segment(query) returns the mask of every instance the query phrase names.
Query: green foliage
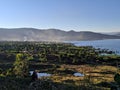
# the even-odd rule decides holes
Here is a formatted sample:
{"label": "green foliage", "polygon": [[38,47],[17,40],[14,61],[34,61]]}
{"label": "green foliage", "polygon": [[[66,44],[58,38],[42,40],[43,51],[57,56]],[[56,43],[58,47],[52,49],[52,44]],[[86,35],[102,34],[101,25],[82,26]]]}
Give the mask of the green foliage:
{"label": "green foliage", "polygon": [[8,77],[0,77],[0,90],[28,90],[28,87],[31,82],[31,79],[29,78],[22,78]]}
{"label": "green foliage", "polygon": [[74,64],[85,64],[83,63],[92,64],[97,64],[95,63],[104,64],[110,64],[109,62],[114,60],[119,60],[120,56],[109,56],[109,57],[103,54],[112,54],[111,51],[104,49],[99,49],[101,48],[96,49],[91,46],[75,46],[72,44],[67,43],[63,43],[45,42],[0,42],[0,60],[2,60],[2,62],[8,62],[13,63],[15,61],[15,57],[17,53],[25,54],[28,60],[40,62],[46,63],[44,62],[55,63],[53,62],[57,63]]}
{"label": "green foliage", "polygon": [[[52,88],[51,86],[55,86],[57,89],[58,90],[102,90],[104,89],[99,89],[92,85],[91,81],[92,81],[90,77],[85,78],[85,83],[80,83],[79,82],[80,86],[75,86],[77,85],[73,84],[75,81],[68,80],[63,83],[55,83],[43,80],[44,81],[36,81],[37,83],[30,84],[30,79],[28,80],[25,79],[27,78],[17,78],[13,76],[15,75],[18,77],[24,77],[28,76],[29,71],[27,70],[33,70],[37,69],[41,71],[48,71],[53,72],[57,74],[72,74],[75,72],[74,71],[67,69],[63,68],[63,70],[55,69],[58,67],[51,66],[53,63],[53,65],[68,64],[79,64],[77,65],[84,64],[89,64],[93,65],[100,64],[107,64],[111,65],[115,64],[116,66],[116,60],[119,64],[120,62],[120,56],[114,55],[115,56],[109,55],[111,56],[102,55],[102,53],[107,53],[111,54],[113,52],[106,50],[96,49],[90,46],[75,46],[72,44],[64,43],[60,43],[42,42],[0,42],[0,73],[1,79],[0,77],[0,82],[2,82],[0,86],[0,90],[30,90],[28,88],[31,84],[33,87],[37,85],[43,88],[40,90],[50,90],[47,88],[51,88],[49,89],[52,90]],[[119,80],[120,81],[118,76],[115,76],[115,81],[120,84]],[[88,87],[86,83],[90,84],[88,85]],[[55,87],[53,90],[56,90]],[[35,88],[31,89],[34,90]],[[10,77],[10,78],[7,77],[11,76]],[[51,65],[49,66],[50,63]]]}
{"label": "green foliage", "polygon": [[6,75],[7,76],[13,76],[14,75],[13,70],[12,68],[11,68],[7,70]]}
{"label": "green foliage", "polygon": [[114,78],[115,82],[117,82],[120,86],[120,74],[116,73],[118,74],[115,74]]}
{"label": "green foliage", "polygon": [[38,80],[34,82],[33,82],[30,84],[28,89],[31,90],[58,90],[55,86],[53,82],[51,80],[45,79],[42,79]]}
{"label": "green foliage", "polygon": [[29,64],[26,56],[27,55],[23,54],[20,53],[16,55],[16,61],[14,63],[14,70],[13,68],[14,74],[18,77],[23,77],[28,76],[28,70]]}

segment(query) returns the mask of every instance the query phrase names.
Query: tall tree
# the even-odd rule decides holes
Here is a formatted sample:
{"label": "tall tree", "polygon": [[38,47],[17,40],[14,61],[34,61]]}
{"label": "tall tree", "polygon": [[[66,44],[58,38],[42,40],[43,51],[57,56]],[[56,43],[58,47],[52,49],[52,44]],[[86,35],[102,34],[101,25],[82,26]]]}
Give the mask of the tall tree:
{"label": "tall tree", "polygon": [[28,75],[29,71],[28,72],[29,65],[27,57],[27,55],[19,53],[19,54],[16,55],[16,61],[14,63],[14,67],[13,71],[14,69],[14,74],[18,77],[24,77]]}

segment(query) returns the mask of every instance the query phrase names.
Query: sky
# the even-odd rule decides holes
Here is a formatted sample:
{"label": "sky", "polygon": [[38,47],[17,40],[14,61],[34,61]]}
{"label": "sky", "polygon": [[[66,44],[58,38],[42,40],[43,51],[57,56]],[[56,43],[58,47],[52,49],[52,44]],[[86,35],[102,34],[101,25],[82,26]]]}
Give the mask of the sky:
{"label": "sky", "polygon": [[120,32],[120,0],[0,0],[0,28],[16,28],[27,27],[32,28],[45,29],[54,28],[63,30],[67,31],[71,30],[80,31],[85,31],[104,32]]}

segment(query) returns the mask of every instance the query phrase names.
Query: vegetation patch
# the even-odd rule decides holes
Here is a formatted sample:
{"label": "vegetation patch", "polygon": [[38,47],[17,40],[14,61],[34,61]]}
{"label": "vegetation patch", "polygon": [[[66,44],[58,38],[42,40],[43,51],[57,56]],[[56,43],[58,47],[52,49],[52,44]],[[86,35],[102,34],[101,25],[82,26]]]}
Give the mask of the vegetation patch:
{"label": "vegetation patch", "polygon": [[[120,83],[119,82],[119,75],[116,76],[117,79],[114,79],[116,74],[116,73],[120,73],[119,67],[120,61],[120,57],[119,55],[115,55],[114,52],[107,50],[96,49],[91,46],[75,46],[72,44],[65,43],[35,42],[0,42],[0,80],[1,84],[0,86],[0,90],[52,90],[102,90],[110,90],[111,87],[110,87],[109,83],[114,82]],[[53,74],[49,77],[45,77],[44,79],[40,78],[36,81],[32,81],[29,71],[35,71],[33,70],[37,70],[37,72],[44,72]],[[83,76],[85,77],[77,77],[73,75],[75,72],[79,72],[85,75]],[[105,53],[110,54],[108,55],[104,55]]]}

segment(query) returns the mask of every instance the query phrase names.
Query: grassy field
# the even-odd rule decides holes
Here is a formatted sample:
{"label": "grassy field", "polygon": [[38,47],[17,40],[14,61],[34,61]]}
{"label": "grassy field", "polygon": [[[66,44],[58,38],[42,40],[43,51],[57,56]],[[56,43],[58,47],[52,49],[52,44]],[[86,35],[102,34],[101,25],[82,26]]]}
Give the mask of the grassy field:
{"label": "grassy field", "polygon": [[[35,69],[39,72],[45,72],[53,74],[49,77],[45,77],[39,78],[39,80],[37,81],[45,81],[49,80],[53,83],[50,85],[55,85],[57,88],[57,90],[89,90],[110,90],[111,86],[110,82],[114,82],[114,74],[115,76],[116,72],[119,72],[117,68],[115,66],[101,65],[97,65],[95,66],[86,64],[82,65],[72,65],[60,64],[62,65],[50,64],[43,63],[39,64],[39,66],[43,66],[39,69]],[[19,87],[18,89],[24,90],[28,89],[31,83],[34,83],[31,81],[31,77],[22,79],[15,78],[15,77],[7,79],[7,78],[9,77],[3,77],[7,80],[2,79],[2,82],[0,78],[0,81],[3,83],[3,87],[5,84],[6,86],[10,83],[13,88],[15,88],[16,89],[1,89],[4,90],[17,90],[16,88]],[[76,72],[79,72],[84,74],[86,76],[76,76],[72,75]],[[35,90],[44,90],[44,89],[32,89]],[[23,83],[24,81],[28,84],[24,84],[23,86]],[[14,85],[14,84],[18,87],[13,87]],[[55,89],[51,89],[49,90],[53,90]],[[21,82],[19,81],[20,79],[21,81]],[[46,88],[45,90],[48,90]],[[16,84],[17,81],[17,86]],[[36,80],[35,82],[37,82]],[[40,83],[36,83],[38,84]],[[39,85],[38,86],[39,88]]]}
{"label": "grassy field", "polygon": [[[114,82],[114,76],[117,71],[117,68],[113,66],[101,65],[96,66],[84,65],[66,65],[64,64],[60,66],[61,67],[56,70],[61,70],[61,72],[63,71],[64,73],[57,74],[57,73],[52,75],[50,78],[51,79],[55,82],[63,83],[72,86],[70,85],[78,87],[79,89],[77,90],[81,90],[80,87],[82,86],[87,87],[91,87],[92,89],[90,90],[97,88],[99,88],[101,90],[110,90],[110,86],[111,88],[110,83],[113,82]],[[82,73],[86,76],[82,77],[75,76],[71,73],[67,74],[67,71],[73,71]],[[64,72],[65,70],[66,72],[66,73]]]}
{"label": "grassy field", "polygon": [[[53,64],[43,64],[42,62],[41,66],[47,65],[52,67],[43,67],[43,69],[41,68],[42,69],[37,71],[40,72],[45,72],[50,73],[53,75],[49,77],[44,77],[45,80],[50,79],[52,82],[57,83],[58,86],[61,85],[60,87],[62,88],[62,87],[64,88],[59,90],[84,90],[82,89],[89,90],[110,90],[111,86],[111,83],[114,82],[114,75],[118,72],[119,72],[117,68],[118,67],[106,65],[91,65],[87,64],[81,65],[71,65],[63,64],[59,65]],[[76,72],[78,72],[83,74],[86,76],[76,76],[72,75]]]}

